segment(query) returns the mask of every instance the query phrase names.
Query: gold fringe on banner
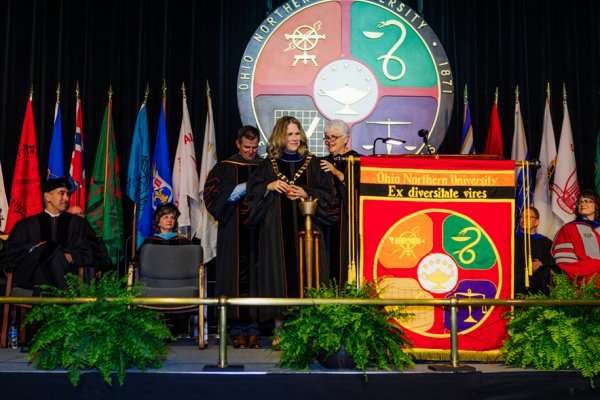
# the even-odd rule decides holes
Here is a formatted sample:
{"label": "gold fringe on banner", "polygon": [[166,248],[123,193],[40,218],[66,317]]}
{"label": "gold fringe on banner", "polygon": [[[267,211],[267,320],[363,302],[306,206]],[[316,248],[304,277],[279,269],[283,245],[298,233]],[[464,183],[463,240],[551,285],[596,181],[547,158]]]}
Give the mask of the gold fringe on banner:
{"label": "gold fringe on banner", "polygon": [[[504,360],[500,350],[478,351],[458,350],[458,357],[461,362],[471,361],[480,362],[503,362]],[[450,350],[432,349],[406,349],[405,351],[413,357],[413,359],[431,361],[446,361],[450,360]]]}

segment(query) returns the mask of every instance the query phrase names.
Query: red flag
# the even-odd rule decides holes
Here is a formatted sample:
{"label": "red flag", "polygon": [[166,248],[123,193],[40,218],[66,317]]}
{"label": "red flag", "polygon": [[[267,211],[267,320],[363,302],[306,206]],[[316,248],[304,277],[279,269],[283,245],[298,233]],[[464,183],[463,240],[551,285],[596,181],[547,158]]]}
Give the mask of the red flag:
{"label": "red flag", "polygon": [[29,216],[42,212],[43,208],[40,185],[39,164],[38,159],[36,138],[32,105],[32,97],[30,97],[27,106],[25,117],[22,128],[21,138],[17,155],[15,171],[12,184],[9,208],[6,227],[6,233],[9,233],[14,225],[23,218]]}
{"label": "red flag", "polygon": [[504,159],[503,148],[502,134],[500,122],[498,114],[497,103],[495,102],[492,108],[490,118],[490,122],[489,126],[484,150],[483,154],[493,154],[502,156]]}
{"label": "red flag", "polygon": [[73,148],[69,172],[70,178],[76,188],[76,189],[71,198],[71,205],[78,205],[85,212],[86,200],[86,184],[84,158],[84,148],[82,122],[81,100],[77,97],[76,110],[76,124]]}

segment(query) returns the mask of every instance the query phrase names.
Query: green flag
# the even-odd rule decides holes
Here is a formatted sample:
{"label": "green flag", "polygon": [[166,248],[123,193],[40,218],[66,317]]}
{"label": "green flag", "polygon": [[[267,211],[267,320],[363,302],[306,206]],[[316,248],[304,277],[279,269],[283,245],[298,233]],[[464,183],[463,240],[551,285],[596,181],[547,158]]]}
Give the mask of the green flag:
{"label": "green flag", "polygon": [[599,194],[600,194],[600,174],[599,170],[600,166],[600,128],[596,139],[596,150],[594,168],[595,166],[594,174],[595,192]]}
{"label": "green flag", "polygon": [[112,120],[112,102],[110,98],[104,116],[90,185],[87,209],[87,218],[97,235],[102,236],[112,262],[117,264],[119,251],[123,251],[124,234],[123,221],[122,196],[120,185],[120,172],[115,140],[115,135]]}

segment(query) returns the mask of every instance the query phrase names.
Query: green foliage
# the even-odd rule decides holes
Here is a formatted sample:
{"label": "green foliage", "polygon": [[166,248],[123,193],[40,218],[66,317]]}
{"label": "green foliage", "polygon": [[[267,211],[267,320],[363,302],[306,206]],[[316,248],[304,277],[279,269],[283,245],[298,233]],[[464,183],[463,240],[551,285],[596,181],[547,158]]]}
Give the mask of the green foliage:
{"label": "green foliage", "polygon": [[[508,331],[509,339],[504,342],[502,352],[507,363],[521,368],[530,367],[546,370],[569,369],[579,370],[584,377],[594,378],[600,371],[600,309],[596,307],[520,307],[506,315],[512,319],[508,322]],[[544,299],[563,300],[568,299],[597,300],[600,296],[597,279],[580,284],[571,283],[566,275],[559,274],[554,277],[554,286],[550,291],[550,296],[540,294],[521,296],[526,299]]]}
{"label": "green foliage", "polygon": [[[364,372],[369,365],[388,370],[392,368],[403,369],[414,364],[402,348],[411,346],[403,331],[392,319],[406,319],[409,315],[397,307],[390,311],[380,306],[358,305],[335,305],[290,306],[282,326],[275,329],[275,335],[280,339],[281,355],[278,365],[285,368],[306,369],[313,363],[321,349],[331,356],[338,351],[343,340],[347,354],[353,359],[358,369]],[[367,283],[358,289],[352,285],[346,285],[339,293],[336,282],[321,285],[320,289],[307,289],[305,297],[330,299],[343,298],[353,298],[366,299],[378,297],[376,282]]]}
{"label": "green foliage", "polygon": [[[26,322],[40,327],[33,339],[28,356],[28,361],[35,361],[36,368],[50,370],[60,367],[65,368],[72,383],[76,387],[84,369],[97,368],[106,382],[111,385],[110,373],[116,370],[119,383],[123,385],[126,369],[134,365],[141,369],[161,367],[161,361],[166,357],[166,346],[163,339],[173,339],[162,314],[155,311],[129,305],[131,301],[139,292],[139,287],[127,289],[127,278],[119,279],[115,273],[111,272],[88,284],[81,282],[77,276],[71,274],[67,275],[67,289],[63,290],[48,286],[43,286],[43,296],[49,296],[71,298],[83,298],[96,297],[97,301],[82,304],[64,305],[44,303],[34,307],[27,315]],[[106,301],[106,298],[116,298],[116,301]]]}

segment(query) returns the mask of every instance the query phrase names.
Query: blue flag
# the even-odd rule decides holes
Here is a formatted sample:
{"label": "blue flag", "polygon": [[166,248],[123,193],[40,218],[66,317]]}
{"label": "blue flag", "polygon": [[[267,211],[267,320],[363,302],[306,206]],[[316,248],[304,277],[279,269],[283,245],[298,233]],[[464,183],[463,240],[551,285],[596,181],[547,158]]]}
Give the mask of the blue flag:
{"label": "blue flag", "polygon": [[61,113],[59,104],[57,101],[56,108],[54,126],[49,155],[47,179],[53,179],[65,177],[62,130]]}
{"label": "blue flag", "polygon": [[146,238],[152,235],[151,220],[151,208],[148,203],[149,195],[151,191],[151,172],[146,103],[143,103],[138,113],[134,131],[128,167],[126,194],[136,205],[136,249],[138,249]]}
{"label": "blue flag", "polygon": [[173,194],[171,169],[169,161],[169,155],[165,120],[164,107],[161,107],[155,148],[152,166],[152,188],[151,199],[152,209],[155,210],[158,205],[170,202],[173,202]]}
{"label": "blue flag", "polygon": [[460,154],[475,154],[475,150],[473,133],[473,129],[469,104],[468,102],[465,102],[464,118],[464,122],[461,137],[461,147]]}

